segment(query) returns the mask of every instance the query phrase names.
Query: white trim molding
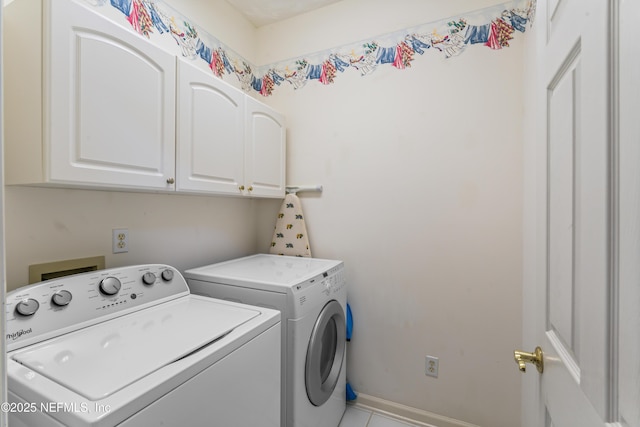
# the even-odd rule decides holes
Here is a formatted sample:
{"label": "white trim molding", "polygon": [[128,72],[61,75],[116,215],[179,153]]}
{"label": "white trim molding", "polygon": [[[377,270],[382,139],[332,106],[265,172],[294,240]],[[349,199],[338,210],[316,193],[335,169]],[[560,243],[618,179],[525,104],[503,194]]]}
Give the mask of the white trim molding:
{"label": "white trim molding", "polygon": [[[402,421],[426,427],[480,427],[476,425],[430,412],[407,406],[365,394],[359,393],[356,401],[352,405],[359,408],[374,411]],[[611,427],[617,427],[612,425]]]}

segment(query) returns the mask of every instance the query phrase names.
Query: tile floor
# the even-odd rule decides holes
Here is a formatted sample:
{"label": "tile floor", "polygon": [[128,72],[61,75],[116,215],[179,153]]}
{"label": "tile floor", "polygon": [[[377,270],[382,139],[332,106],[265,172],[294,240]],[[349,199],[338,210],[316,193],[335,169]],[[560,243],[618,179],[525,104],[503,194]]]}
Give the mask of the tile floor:
{"label": "tile floor", "polygon": [[415,424],[410,424],[396,420],[392,418],[370,411],[352,406],[348,405],[339,427],[419,427]]}

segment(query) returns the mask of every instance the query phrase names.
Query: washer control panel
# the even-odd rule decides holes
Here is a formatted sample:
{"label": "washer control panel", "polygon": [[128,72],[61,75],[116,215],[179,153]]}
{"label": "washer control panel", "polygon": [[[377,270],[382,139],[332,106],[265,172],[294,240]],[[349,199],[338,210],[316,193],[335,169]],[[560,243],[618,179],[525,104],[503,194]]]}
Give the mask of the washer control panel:
{"label": "washer control panel", "polygon": [[8,293],[6,297],[6,343],[9,350],[14,349],[97,323],[153,305],[189,294],[189,289],[182,275],[173,267],[160,264],[149,264],[101,270],[63,277],[26,286]]}

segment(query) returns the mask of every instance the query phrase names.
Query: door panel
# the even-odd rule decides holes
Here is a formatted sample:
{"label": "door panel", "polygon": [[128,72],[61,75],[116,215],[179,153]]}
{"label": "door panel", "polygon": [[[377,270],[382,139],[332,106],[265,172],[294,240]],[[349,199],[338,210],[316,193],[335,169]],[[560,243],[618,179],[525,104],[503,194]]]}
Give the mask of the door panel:
{"label": "door panel", "polygon": [[244,141],[243,117],[245,95],[221,81],[210,73],[203,71],[181,59],[178,63],[178,134],[177,147],[178,157],[177,162],[178,190],[225,193],[241,195],[239,188],[243,183]]}
{"label": "door panel", "polygon": [[[87,167],[109,166],[145,170],[160,173],[162,164],[162,151],[157,149],[157,141],[163,141],[162,110],[165,102],[163,86],[164,74],[157,64],[147,59],[143,53],[101,34],[95,34],[77,29],[75,33],[77,52],[77,73],[76,84],[77,102],[74,120],[77,125],[77,138],[73,139],[72,162]],[[97,81],[100,76],[109,76],[108,80]],[[131,96],[138,91],[146,96]]]}
{"label": "door panel", "polygon": [[246,108],[247,112],[245,170],[246,185],[252,188],[251,194],[258,196],[273,197],[283,197],[285,192],[285,130],[284,117],[251,98],[247,98]]}
{"label": "door panel", "polygon": [[549,226],[549,262],[548,295],[549,305],[547,325],[559,337],[567,352],[577,356],[578,335],[575,330],[577,326],[574,312],[576,295],[574,276],[575,236],[574,229],[575,182],[576,114],[579,85],[579,51],[575,50],[568,59],[548,89],[548,116],[549,198],[548,216]]}
{"label": "door panel", "polygon": [[50,10],[50,76],[47,82],[51,95],[46,101],[45,111],[50,124],[49,177],[54,182],[61,182],[142,188],[171,189],[166,180],[174,177],[175,161],[175,57],[81,5],[68,1],[52,3]]}

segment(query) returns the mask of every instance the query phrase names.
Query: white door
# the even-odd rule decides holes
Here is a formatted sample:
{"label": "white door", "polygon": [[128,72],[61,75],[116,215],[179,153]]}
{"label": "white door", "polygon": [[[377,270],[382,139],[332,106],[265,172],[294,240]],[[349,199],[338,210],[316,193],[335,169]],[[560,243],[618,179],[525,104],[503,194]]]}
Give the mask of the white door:
{"label": "white door", "polygon": [[266,197],[284,197],[285,191],[285,117],[250,97],[246,98],[246,120],[245,179],[245,185],[247,194]]}
{"label": "white door", "polygon": [[52,1],[50,5],[50,19],[47,28],[51,37],[45,39],[49,44],[50,71],[47,82],[50,97],[46,99],[45,116],[50,127],[49,138],[49,178],[54,182],[173,190],[175,162],[175,56],[154,46],[139,35],[112,22],[81,5],[70,1]]}
{"label": "white door", "polygon": [[614,173],[611,109],[610,62],[613,2],[604,0],[540,0],[536,14],[536,61],[534,98],[536,102],[534,148],[526,152],[536,158],[524,160],[529,176],[525,182],[525,212],[525,229],[524,322],[526,351],[540,345],[544,354],[544,371],[541,375],[534,369],[527,369],[523,391],[523,425],[530,427],[600,427],[617,420],[615,330],[615,241]]}
{"label": "white door", "polygon": [[640,427],[640,256],[640,54],[637,41],[640,36],[640,27],[637,23],[640,12],[640,3],[636,0],[625,0],[620,2],[619,17],[620,24],[619,51],[620,65],[619,102],[619,149],[617,154],[619,183],[618,192],[619,248],[618,271],[619,288],[618,369],[618,411],[620,423],[626,427]]}
{"label": "white door", "polygon": [[244,106],[245,94],[216,78],[210,71],[206,72],[182,60],[178,60],[177,163],[177,189],[181,191],[190,191],[235,194],[242,194],[244,163]]}

